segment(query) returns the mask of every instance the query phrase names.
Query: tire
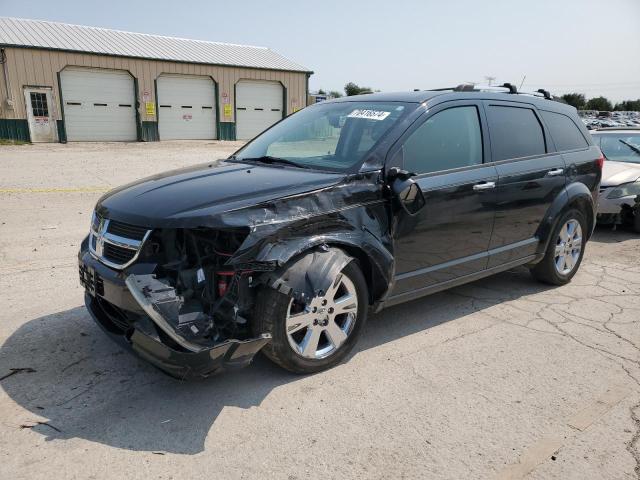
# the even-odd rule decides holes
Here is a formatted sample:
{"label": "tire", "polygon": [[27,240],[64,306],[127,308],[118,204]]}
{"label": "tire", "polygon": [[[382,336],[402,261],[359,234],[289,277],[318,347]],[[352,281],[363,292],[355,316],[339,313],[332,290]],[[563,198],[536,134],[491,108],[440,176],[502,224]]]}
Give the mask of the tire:
{"label": "tire", "polygon": [[[272,341],[261,350],[270,360],[287,370],[300,374],[310,374],[331,368],[341,362],[349,353],[355,345],[366,323],[368,306],[368,291],[365,279],[356,261],[352,260],[341,271],[342,278],[334,297],[347,298],[344,293],[355,289],[356,306],[350,305],[335,306],[336,310],[348,306],[352,308],[348,313],[337,314],[334,319],[330,317],[333,303],[329,301],[326,313],[319,313],[323,308],[321,302],[330,298],[332,292],[327,291],[327,297],[316,297],[308,304],[309,312],[294,312],[302,308],[291,297],[269,287],[262,287],[258,292],[255,306],[254,327],[256,333],[271,333]],[[289,329],[296,328],[294,322],[296,318],[305,318],[300,322],[315,321],[309,318],[323,315],[318,325],[313,323],[289,335],[286,328],[289,320]],[[314,359],[309,357],[315,336],[320,335]],[[333,346],[329,330],[342,340],[338,347]],[[335,334],[337,325],[347,338]],[[306,344],[312,346],[306,350],[306,356],[300,352]],[[311,305],[315,305],[318,313],[313,313]],[[324,329],[325,333],[315,333]],[[326,344],[327,348],[320,348]],[[308,338],[308,343],[303,341]]]}
{"label": "tire", "polygon": [[[570,209],[562,216],[551,234],[549,243],[544,257],[540,262],[530,269],[531,273],[536,280],[553,285],[564,285],[569,283],[578,270],[584,254],[586,244],[587,224],[584,214],[576,209]],[[564,230],[567,225],[580,225],[577,233],[580,237],[579,250],[578,254],[573,247],[577,246],[577,237],[573,237],[568,244],[562,237],[575,235],[569,230]],[[564,262],[560,257],[565,258],[564,268],[559,266]],[[557,255],[557,248],[561,255]],[[573,265],[568,269],[570,263]]]}
{"label": "tire", "polygon": [[640,208],[636,208],[634,211],[633,221],[632,225],[635,233],[640,233]]}

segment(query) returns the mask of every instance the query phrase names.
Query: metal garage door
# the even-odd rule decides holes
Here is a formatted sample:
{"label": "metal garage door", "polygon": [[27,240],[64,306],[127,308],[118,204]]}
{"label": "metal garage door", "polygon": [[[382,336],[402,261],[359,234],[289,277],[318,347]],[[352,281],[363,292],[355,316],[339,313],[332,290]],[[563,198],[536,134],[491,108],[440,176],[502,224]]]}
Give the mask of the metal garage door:
{"label": "metal garage door", "polygon": [[236,84],[236,130],[238,139],[250,139],[260,133],[283,117],[283,86],[277,82],[255,81],[241,81]]}
{"label": "metal garage door", "polygon": [[112,70],[67,68],[60,73],[61,81],[62,97],[64,102],[64,117],[68,141],[133,141],[137,139],[136,124],[134,84],[133,78],[127,72]]}
{"label": "metal garage door", "polygon": [[158,77],[157,84],[157,90],[159,110],[158,115],[160,140],[179,139],[216,139],[216,117],[215,86],[213,81],[210,77],[166,75]]}

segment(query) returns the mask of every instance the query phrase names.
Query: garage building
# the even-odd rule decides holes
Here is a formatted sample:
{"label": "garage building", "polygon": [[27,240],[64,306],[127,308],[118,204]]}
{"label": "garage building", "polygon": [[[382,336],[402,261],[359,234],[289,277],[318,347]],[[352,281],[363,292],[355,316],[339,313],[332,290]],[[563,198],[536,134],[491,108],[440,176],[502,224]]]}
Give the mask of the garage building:
{"label": "garage building", "polygon": [[308,78],[313,72],[267,48],[193,40],[34,20],[0,17],[0,138],[37,142],[96,141],[150,141],[180,139],[250,139],[285,116],[307,106]]}

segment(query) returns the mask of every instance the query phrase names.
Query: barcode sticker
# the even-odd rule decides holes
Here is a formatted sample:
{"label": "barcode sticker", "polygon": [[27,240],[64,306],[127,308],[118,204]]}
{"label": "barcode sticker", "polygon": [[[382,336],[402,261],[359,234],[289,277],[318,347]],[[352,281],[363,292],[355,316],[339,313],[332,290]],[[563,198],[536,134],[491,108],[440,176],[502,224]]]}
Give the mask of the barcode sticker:
{"label": "barcode sticker", "polygon": [[348,116],[348,118],[360,118],[364,119],[380,121],[385,119],[391,113],[386,111],[380,111],[364,109],[358,109],[351,112]]}

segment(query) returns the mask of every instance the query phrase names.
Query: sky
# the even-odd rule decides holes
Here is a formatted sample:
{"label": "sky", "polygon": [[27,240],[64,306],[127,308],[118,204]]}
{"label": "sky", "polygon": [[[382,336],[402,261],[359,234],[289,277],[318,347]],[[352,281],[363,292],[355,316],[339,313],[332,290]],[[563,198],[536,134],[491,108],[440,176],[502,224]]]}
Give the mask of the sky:
{"label": "sky", "polygon": [[602,95],[614,101],[640,98],[640,0],[438,0],[367,0],[308,2],[304,0],[151,1],[133,0],[67,0],[55,2],[36,0],[0,0],[0,15],[64,22],[138,32],[268,47],[315,72],[310,79],[310,89],[341,90],[348,81],[383,91],[396,91],[454,86],[464,82],[486,83],[485,76],[495,77],[494,83],[512,82],[519,86],[524,79],[523,90],[547,89],[556,94],[574,92],[585,93],[587,98]]}

